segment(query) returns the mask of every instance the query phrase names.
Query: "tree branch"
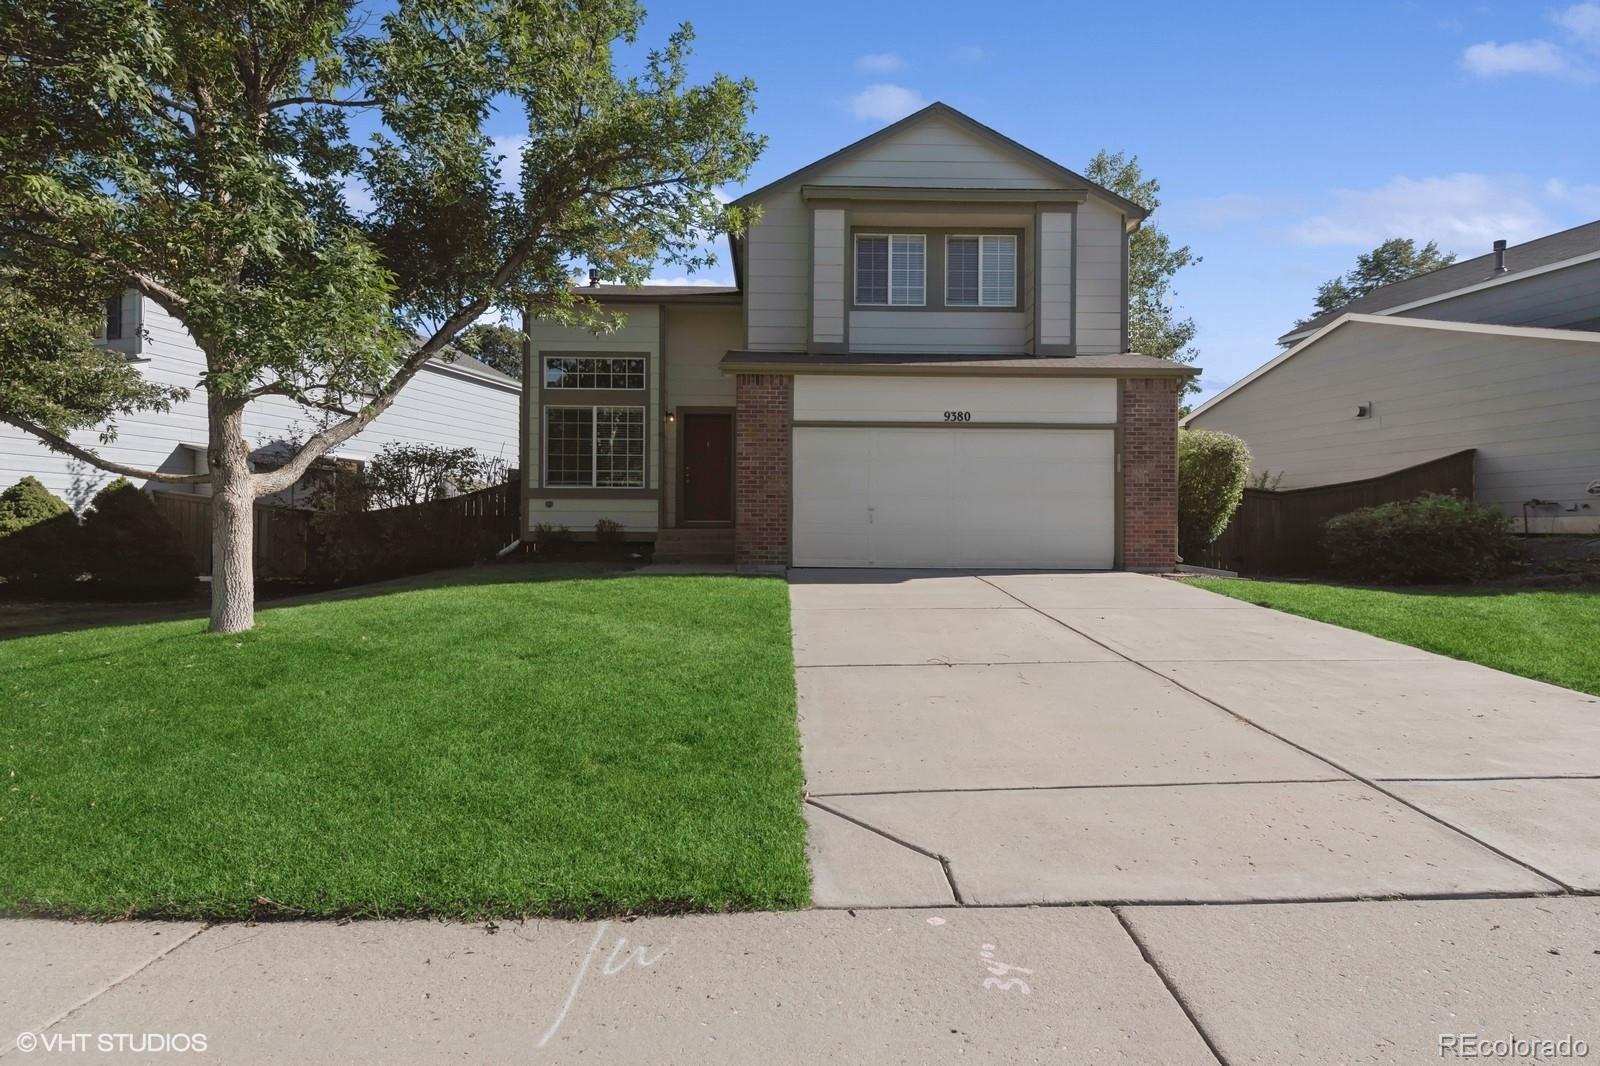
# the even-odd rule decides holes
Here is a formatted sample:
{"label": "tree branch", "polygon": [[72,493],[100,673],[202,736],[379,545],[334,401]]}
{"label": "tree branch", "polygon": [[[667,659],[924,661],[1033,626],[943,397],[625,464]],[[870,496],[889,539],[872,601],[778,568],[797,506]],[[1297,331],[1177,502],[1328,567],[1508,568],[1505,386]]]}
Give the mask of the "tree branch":
{"label": "tree branch", "polygon": [[175,474],[157,471],[149,471],[104,459],[92,450],[84,448],[24,418],[0,412],[0,420],[37,438],[48,447],[56,451],[71,455],[107,472],[133,478],[179,484],[193,484],[208,483],[211,479],[210,474]]}
{"label": "tree branch", "polygon": [[[278,470],[251,475],[254,492],[259,496],[284,491],[297,483],[316,460],[361,431],[393,404],[399,392],[424,365],[458,333],[483,315],[491,305],[491,295],[486,295],[460,308],[440,325],[437,330],[404,361],[394,377],[354,416],[320,431],[309,438],[294,457]],[[489,294],[497,293],[524,264],[531,253],[537,235],[530,237],[514,250],[496,271],[486,289]]]}
{"label": "tree branch", "polygon": [[375,99],[339,99],[311,96],[296,96],[273,100],[268,105],[268,109],[276,109],[285,107],[305,105],[362,108],[378,106],[379,101]]}

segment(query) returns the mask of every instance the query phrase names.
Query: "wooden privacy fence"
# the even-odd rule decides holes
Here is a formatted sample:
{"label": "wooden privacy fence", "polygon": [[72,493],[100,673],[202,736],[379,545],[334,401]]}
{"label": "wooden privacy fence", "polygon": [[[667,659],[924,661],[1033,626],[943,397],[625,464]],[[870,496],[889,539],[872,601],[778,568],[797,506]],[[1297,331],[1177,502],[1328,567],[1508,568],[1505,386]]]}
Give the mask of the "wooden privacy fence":
{"label": "wooden privacy fence", "polygon": [[1330,518],[1365,507],[1414,498],[1431,492],[1473,498],[1474,449],[1469,449],[1376,477],[1347,482],[1289,490],[1244,489],[1244,500],[1219,539],[1184,562],[1253,574],[1289,574],[1314,572],[1327,567],[1326,553],[1321,543],[1324,525]]}
{"label": "wooden privacy fence", "polygon": [[[256,505],[254,516],[254,551],[258,579],[295,580],[306,576],[310,564],[309,547],[312,510]],[[179,532],[185,546],[194,556],[203,575],[212,573],[211,501],[209,496],[157,490],[152,494],[158,510]]]}
{"label": "wooden privacy fence", "polygon": [[[515,540],[520,534],[520,489],[515,481],[450,498],[373,511],[338,512],[260,505],[255,508],[254,548],[257,580],[360,580],[471,562]],[[209,496],[156,490],[153,495],[158,511],[177,528],[183,541],[199,563],[202,574],[211,573],[211,502]]]}

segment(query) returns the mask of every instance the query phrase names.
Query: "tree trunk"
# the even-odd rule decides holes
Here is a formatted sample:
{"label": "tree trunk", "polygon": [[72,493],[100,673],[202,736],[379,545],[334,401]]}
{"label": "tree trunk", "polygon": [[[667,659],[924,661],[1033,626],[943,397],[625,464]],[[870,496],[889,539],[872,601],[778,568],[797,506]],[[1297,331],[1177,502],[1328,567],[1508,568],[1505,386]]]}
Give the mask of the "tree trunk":
{"label": "tree trunk", "polygon": [[208,402],[211,446],[209,454],[212,491],[212,596],[209,630],[216,633],[237,633],[254,627],[254,491],[250,469],[250,448],[243,435],[243,406],[226,406],[214,400]]}

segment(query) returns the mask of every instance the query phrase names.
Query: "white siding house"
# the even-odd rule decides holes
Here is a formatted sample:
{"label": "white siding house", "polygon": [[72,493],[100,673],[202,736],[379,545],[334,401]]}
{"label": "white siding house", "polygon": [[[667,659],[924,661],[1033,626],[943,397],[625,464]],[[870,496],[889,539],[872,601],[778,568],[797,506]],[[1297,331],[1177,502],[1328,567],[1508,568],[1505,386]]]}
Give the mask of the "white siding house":
{"label": "white siding house", "polygon": [[[94,447],[110,460],[162,472],[189,473],[204,471],[207,436],[205,393],[196,385],[204,369],[204,357],[180,323],[153,304],[129,292],[122,301],[122,338],[105,342],[135,362],[148,379],[190,389],[189,398],[166,413],[145,413],[118,420],[116,440],[101,446],[95,431],[75,433],[75,442]],[[431,362],[407,385],[391,408],[333,454],[339,458],[367,459],[388,442],[400,441],[475,448],[486,457],[504,459],[509,466],[516,466],[521,386],[516,380],[467,358],[453,363]],[[0,489],[30,474],[75,507],[82,507],[112,475],[43,447],[33,436],[0,424]],[[296,433],[305,436],[313,421],[310,413],[285,398],[268,397],[250,404],[246,416],[246,438],[255,448],[267,447]],[[172,485],[165,488],[184,492],[187,487]]]}
{"label": "white siding house", "polygon": [[1194,428],[1221,430],[1241,437],[1251,449],[1255,473],[1282,474],[1281,489],[1310,487],[1380,475],[1466,449],[1475,449],[1475,498],[1497,505],[1526,533],[1600,533],[1600,222],[1593,222],[1513,246],[1497,241],[1491,252],[1376,289],[1340,308],[1299,324],[1279,340],[1291,347],[1196,408],[1183,423]]}
{"label": "white siding house", "polygon": [[1600,533],[1600,332],[1349,314],[1334,322],[1249,378],[1219,402],[1197,409],[1184,423],[1191,428],[1222,430],[1243,438],[1252,452],[1254,473],[1283,474],[1280,489],[1304,488],[1377,476],[1469,448],[1475,449],[1475,498],[1501,507],[1525,533]]}

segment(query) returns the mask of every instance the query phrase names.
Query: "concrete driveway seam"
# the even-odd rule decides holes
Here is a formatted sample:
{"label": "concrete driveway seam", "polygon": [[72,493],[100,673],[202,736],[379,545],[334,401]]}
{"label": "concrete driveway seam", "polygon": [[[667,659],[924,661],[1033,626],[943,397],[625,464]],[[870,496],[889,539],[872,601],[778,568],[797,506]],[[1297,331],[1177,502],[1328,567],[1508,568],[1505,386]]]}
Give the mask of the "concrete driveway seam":
{"label": "concrete driveway seam", "polygon": [[[212,927],[207,924],[195,927],[125,973],[96,989],[76,1003],[36,1026],[31,1032],[42,1033],[49,1032],[109,992],[130,981],[186,944],[192,941]],[[16,1050],[16,1034],[11,1034],[6,1043],[0,1047],[0,1057],[4,1057]]]}
{"label": "concrete driveway seam", "polygon": [[1437,824],[1471,841],[1480,847],[1528,871],[1568,893],[1576,891],[1574,886],[1495,846],[1451,823],[1391,790],[1385,788],[1376,780],[1362,775],[1319,753],[1268,728],[1225,705],[1154,669],[1143,661],[1134,659],[1049,613],[1034,607],[1012,593],[979,575],[978,580],[1057,623],[1067,629],[1151,673],[1170,681],[1181,689],[1256,729],[1312,757]]}
{"label": "concrete driveway seam", "polygon": [[1299,778],[1284,779],[1218,780],[1163,782],[1123,782],[1053,785],[1033,785],[1011,786],[886,789],[874,790],[820,792],[809,793],[811,797],[819,799],[891,795],[915,795],[928,794],[1051,791],[1166,788],[1254,784],[1342,784],[1341,780],[1330,778],[1303,779]]}
{"label": "concrete driveway seam", "polygon": [[1213,1036],[1201,1022],[1195,1009],[1183,994],[1173,979],[1168,975],[1118,907],[1111,907],[1111,913],[1140,954],[1144,961],[1156,975],[1202,1041],[1219,1066],[1230,1066],[1228,1060],[1224,1057]]}
{"label": "concrete driveway seam", "polygon": [[805,801],[810,805],[858,826],[905,848],[938,862],[948,883],[953,898],[958,905],[965,905],[966,901],[954,877],[948,857],[916,844],[856,817],[826,804],[817,802],[814,798],[808,796]]}

